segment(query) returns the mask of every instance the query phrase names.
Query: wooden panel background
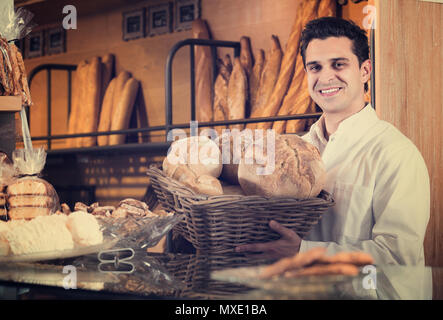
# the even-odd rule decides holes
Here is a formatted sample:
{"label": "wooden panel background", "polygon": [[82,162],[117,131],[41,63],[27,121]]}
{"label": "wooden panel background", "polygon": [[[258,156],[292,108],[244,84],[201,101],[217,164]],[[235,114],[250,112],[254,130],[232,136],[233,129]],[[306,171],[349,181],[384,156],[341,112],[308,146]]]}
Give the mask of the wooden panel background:
{"label": "wooden panel background", "polygon": [[443,266],[443,207],[442,203],[443,183],[443,125],[443,24],[443,4],[432,3],[415,0],[378,0],[377,5],[378,18],[377,25],[376,84],[376,99],[377,111],[381,118],[392,123],[414,142],[422,153],[428,168],[431,184],[431,215],[425,240],[425,247],[426,265]]}

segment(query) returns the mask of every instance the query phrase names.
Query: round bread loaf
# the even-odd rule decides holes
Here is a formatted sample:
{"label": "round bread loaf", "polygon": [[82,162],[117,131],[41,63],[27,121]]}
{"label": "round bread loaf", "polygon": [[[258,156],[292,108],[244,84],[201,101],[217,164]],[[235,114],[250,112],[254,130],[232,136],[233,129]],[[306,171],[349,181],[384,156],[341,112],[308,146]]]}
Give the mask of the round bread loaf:
{"label": "round bread loaf", "polygon": [[[296,135],[291,134],[275,135],[275,142],[264,139],[260,141],[256,141],[247,148],[246,157],[242,158],[239,165],[238,176],[239,182],[246,195],[258,195],[268,197],[292,197],[300,199],[310,198],[318,196],[324,185],[326,176],[326,172],[321,157],[317,148]],[[256,147],[264,148],[260,151],[248,149]],[[271,170],[267,172],[263,172],[264,167]],[[256,156],[252,159],[247,157],[252,154]],[[269,156],[274,150],[274,157]],[[257,154],[262,156],[257,157]]]}
{"label": "round bread loaf", "polygon": [[221,155],[217,144],[209,138],[205,136],[193,136],[175,141],[172,143],[168,154],[163,163],[163,169],[166,173],[175,170],[175,165],[179,165],[184,164],[195,173],[197,177],[204,175],[210,175],[216,178],[220,176],[222,169]]}

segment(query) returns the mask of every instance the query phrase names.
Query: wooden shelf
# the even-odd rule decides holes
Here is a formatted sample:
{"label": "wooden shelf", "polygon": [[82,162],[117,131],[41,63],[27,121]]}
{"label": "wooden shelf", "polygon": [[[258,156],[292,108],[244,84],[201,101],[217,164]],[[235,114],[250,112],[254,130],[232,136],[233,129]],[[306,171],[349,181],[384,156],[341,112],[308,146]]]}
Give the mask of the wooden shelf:
{"label": "wooden shelf", "polygon": [[0,96],[0,111],[5,112],[17,112],[21,110],[22,105],[22,101],[20,96]]}

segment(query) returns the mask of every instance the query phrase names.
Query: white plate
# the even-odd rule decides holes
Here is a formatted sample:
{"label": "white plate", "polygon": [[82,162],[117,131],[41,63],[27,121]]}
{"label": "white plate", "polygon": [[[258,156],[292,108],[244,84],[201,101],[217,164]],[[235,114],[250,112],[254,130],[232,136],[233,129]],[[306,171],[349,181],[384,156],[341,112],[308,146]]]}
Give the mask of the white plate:
{"label": "white plate", "polygon": [[18,255],[0,256],[0,263],[15,262],[32,262],[43,261],[76,257],[99,252],[103,250],[109,249],[117,243],[119,239],[117,238],[109,238],[105,237],[104,241],[99,244],[90,246],[74,248],[75,249],[57,251],[43,252],[22,255]]}

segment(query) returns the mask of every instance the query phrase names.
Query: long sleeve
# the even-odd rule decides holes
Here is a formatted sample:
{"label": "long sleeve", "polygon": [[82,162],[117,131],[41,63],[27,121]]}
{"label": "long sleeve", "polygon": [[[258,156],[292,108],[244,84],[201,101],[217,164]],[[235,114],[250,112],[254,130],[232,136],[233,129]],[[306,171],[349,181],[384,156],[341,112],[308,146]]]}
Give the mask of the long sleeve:
{"label": "long sleeve", "polygon": [[385,148],[380,152],[376,176],[372,202],[372,213],[374,222],[371,239],[347,241],[342,243],[333,242],[302,240],[300,251],[306,251],[314,247],[326,247],[329,254],[344,251],[363,251],[372,255],[377,265],[379,264],[424,265],[423,243],[430,212],[430,188],[429,177],[426,165],[420,153],[412,143],[408,143],[395,147]]}

